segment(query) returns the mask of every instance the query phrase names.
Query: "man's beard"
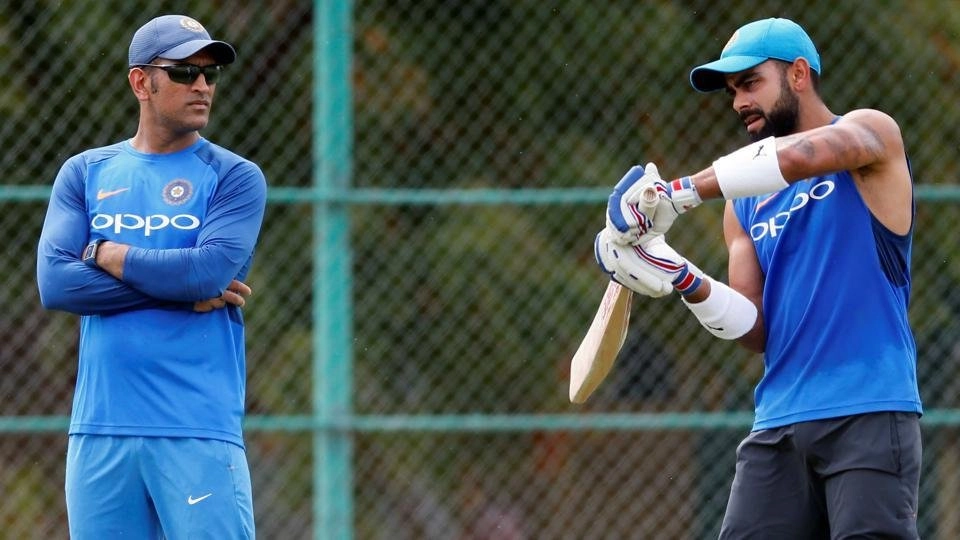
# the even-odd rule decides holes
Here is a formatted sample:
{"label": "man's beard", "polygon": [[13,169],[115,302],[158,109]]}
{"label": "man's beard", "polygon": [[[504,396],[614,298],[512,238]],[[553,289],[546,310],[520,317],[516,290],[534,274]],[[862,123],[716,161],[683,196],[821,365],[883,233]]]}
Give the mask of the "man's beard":
{"label": "man's beard", "polygon": [[[790,91],[785,74],[781,81],[781,91],[778,99],[769,113],[759,111],[764,120],[764,125],[758,132],[748,133],[752,141],[758,141],[771,136],[784,136],[794,133],[798,122],[799,108],[799,101],[796,95]],[[741,114],[742,119],[750,114],[755,114],[756,110]]]}

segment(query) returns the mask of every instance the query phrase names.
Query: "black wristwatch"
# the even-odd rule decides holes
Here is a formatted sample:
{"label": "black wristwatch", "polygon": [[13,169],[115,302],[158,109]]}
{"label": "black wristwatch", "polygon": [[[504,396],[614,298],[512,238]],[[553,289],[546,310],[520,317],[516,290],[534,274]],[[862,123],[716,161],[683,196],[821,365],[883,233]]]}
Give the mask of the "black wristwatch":
{"label": "black wristwatch", "polygon": [[94,268],[99,268],[96,258],[99,247],[106,239],[100,238],[89,242],[83,251],[81,258],[82,261],[87,265]]}

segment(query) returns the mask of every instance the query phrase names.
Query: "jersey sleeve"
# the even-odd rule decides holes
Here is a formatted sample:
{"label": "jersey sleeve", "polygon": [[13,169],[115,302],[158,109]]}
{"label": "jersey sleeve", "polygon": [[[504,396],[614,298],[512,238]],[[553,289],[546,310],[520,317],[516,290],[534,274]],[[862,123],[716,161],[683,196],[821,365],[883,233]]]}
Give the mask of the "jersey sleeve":
{"label": "jersey sleeve", "polygon": [[77,155],[65,162],[55,179],[38,246],[37,267],[37,285],[44,308],[65,311],[82,315],[106,314],[147,308],[188,309],[188,305],[158,299],[116,279],[99,269],[88,266],[80,259],[82,251],[89,240],[89,227],[85,199],[85,162],[82,155]]}
{"label": "jersey sleeve", "polygon": [[196,246],[191,248],[161,249],[130,247],[124,262],[123,282],[153,297],[175,301],[197,301],[219,297],[234,278],[242,279],[253,253],[265,211],[266,199],[266,182],[262,171],[251,162],[242,159],[221,176],[220,183],[212,199],[198,237]]}

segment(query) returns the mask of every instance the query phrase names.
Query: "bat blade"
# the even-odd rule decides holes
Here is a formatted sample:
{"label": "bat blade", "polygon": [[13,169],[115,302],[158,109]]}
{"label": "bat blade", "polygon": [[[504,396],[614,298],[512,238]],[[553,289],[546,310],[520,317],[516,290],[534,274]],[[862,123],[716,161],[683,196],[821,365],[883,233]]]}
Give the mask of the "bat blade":
{"label": "bat blade", "polygon": [[574,403],[583,403],[596,389],[609,373],[625,340],[629,322],[633,292],[611,280],[608,285],[591,325],[571,361],[569,399]]}

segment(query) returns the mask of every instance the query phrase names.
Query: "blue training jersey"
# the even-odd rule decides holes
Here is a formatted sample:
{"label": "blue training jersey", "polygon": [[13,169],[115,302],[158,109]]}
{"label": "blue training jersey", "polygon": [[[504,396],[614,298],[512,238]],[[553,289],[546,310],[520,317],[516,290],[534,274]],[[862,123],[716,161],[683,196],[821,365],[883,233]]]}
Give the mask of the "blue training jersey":
{"label": "blue training jersey", "polygon": [[814,420],[879,411],[922,412],[916,374],[916,348],[907,313],[911,286],[910,267],[913,224],[906,235],[896,235],[876,220],[863,201],[849,171],[799,181],[774,194],[735,200],[733,206],[738,219],[753,241],[764,276],[763,313],[766,332],[765,372],[755,391],[755,430]]}
{"label": "blue training jersey", "polygon": [[[233,279],[245,279],[265,210],[266,182],[261,170],[253,163],[202,138],[188,148],[171,154],[146,154],[136,151],[128,141],[84,152],[65,161],[55,181],[38,250],[38,285],[45,307],[81,314],[78,373],[69,434],[91,434],[212,438],[243,446],[241,426],[244,410],[246,370],[244,346],[244,326],[241,309],[231,306],[206,313],[193,312],[194,302],[219,297]],[[121,281],[80,261],[80,254],[88,241],[101,238],[130,245]]]}

